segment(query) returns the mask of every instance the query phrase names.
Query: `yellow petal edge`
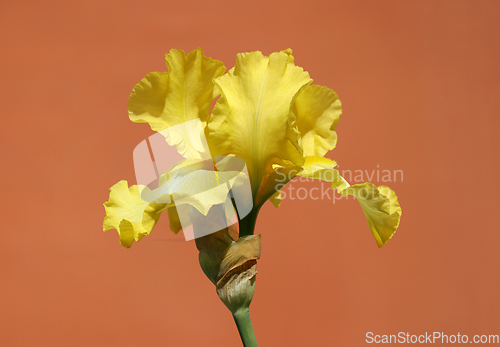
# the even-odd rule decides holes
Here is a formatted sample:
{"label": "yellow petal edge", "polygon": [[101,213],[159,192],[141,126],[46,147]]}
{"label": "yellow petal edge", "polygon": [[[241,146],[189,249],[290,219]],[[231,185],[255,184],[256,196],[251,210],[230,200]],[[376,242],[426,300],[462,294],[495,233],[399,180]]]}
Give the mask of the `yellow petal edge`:
{"label": "yellow petal edge", "polygon": [[165,56],[168,69],[167,73],[155,72],[150,73],[135,86],[130,96],[128,104],[129,117],[133,122],[142,123],[149,123],[153,131],[161,131],[175,125],[199,118],[205,123],[210,113],[210,108],[214,95],[214,86],[213,79],[221,75],[226,71],[223,62],[204,56],[202,49],[198,48],[187,55],[181,50],[172,50]]}
{"label": "yellow petal edge", "polygon": [[125,247],[130,248],[134,241],[140,241],[144,236],[149,235],[159,218],[162,211],[169,206],[166,204],[150,203],[143,200],[140,194],[139,188],[136,184],[129,188],[127,181],[122,180],[110,188],[109,200],[104,203],[106,214],[103,224],[103,230],[106,231],[112,229],[116,229],[120,238],[120,244]]}
{"label": "yellow petal edge", "polygon": [[326,87],[317,85],[308,85],[299,93],[293,106],[293,110],[297,119],[297,127],[300,133],[304,156],[316,156],[323,157],[327,152],[335,147],[337,140],[337,135],[335,131],[335,127],[339,122],[342,112],[341,103],[336,93],[332,90]]}
{"label": "yellow petal edge", "polygon": [[[301,166],[304,161],[300,144],[300,134],[295,125],[295,117],[290,110],[298,92],[306,85],[312,82],[308,73],[294,64],[290,49],[265,56],[260,51],[238,54],[236,64],[228,73],[214,80],[222,96],[217,102],[207,125],[207,140],[213,155],[235,155],[245,160],[249,173],[254,199],[256,199],[264,177],[272,172],[274,164],[283,165],[287,162]],[[255,205],[259,205],[260,201],[255,201]]]}
{"label": "yellow petal edge", "polygon": [[366,183],[353,185],[339,192],[345,197],[351,195],[357,198],[365,215],[371,231],[379,247],[381,247],[390,240],[395,233],[399,225],[402,212],[398,199],[394,191],[390,188],[386,186],[376,186],[372,183],[364,182]]}

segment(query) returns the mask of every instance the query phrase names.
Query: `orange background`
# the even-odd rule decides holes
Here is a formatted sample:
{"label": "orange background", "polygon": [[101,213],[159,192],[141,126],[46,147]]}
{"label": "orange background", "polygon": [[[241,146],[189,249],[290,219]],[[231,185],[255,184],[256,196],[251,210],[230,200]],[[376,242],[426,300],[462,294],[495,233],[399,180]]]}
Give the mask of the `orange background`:
{"label": "orange background", "polygon": [[[384,248],[378,249],[359,206],[354,200],[285,200],[279,210],[267,203],[259,216],[257,232],[262,234],[263,248],[251,314],[260,346],[365,346],[365,333],[383,334],[441,332],[448,334],[500,334],[498,187],[500,60],[500,3],[496,1],[213,1],[88,1],[79,3],[6,0],[0,4],[0,68],[2,216],[2,241],[0,247],[0,346],[239,346],[239,337],[231,315],[216,296],[215,289],[199,268],[195,244],[169,232],[165,214],[151,235],[127,250],[119,245],[116,231],[102,232],[103,204],[108,198],[108,188],[121,179],[134,180],[132,149],[152,133],[148,126],[133,124],[127,117],[127,98],[134,84],[151,71],[166,71],[163,57],[172,47],[189,51],[201,46],[207,55],[233,67],[237,52],[260,50],[266,54],[289,47],[294,50],[297,64],[307,70],[315,82],[338,91],[344,112],[338,127],[339,145],[328,155],[340,163],[340,170],[404,170],[404,180],[388,184],[397,192],[404,213],[398,233]],[[321,187],[319,183],[293,182],[293,187]]]}

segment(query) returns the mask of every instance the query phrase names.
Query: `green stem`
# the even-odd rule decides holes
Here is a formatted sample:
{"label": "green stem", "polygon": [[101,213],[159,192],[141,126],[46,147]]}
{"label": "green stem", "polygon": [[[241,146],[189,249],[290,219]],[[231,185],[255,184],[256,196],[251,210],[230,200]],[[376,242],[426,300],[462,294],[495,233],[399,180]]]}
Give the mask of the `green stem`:
{"label": "green stem", "polygon": [[244,236],[253,235],[254,233],[255,228],[257,219],[257,216],[261,207],[262,206],[257,206],[252,209],[249,214],[240,220],[239,221],[239,235],[240,237]]}
{"label": "green stem", "polygon": [[253,329],[250,317],[248,308],[244,308],[237,311],[233,314],[234,319],[236,323],[241,339],[244,347],[258,347],[255,335]]}

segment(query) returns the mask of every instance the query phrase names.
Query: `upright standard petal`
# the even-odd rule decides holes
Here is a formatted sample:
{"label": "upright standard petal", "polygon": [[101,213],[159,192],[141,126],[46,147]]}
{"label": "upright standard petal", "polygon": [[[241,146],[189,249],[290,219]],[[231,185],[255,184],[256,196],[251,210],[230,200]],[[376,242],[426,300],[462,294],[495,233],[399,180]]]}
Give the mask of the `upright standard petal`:
{"label": "upright standard petal", "polygon": [[332,90],[326,87],[315,85],[308,85],[298,95],[293,106],[293,110],[297,119],[297,127],[301,135],[304,156],[324,156],[327,152],[335,147],[337,139],[335,128],[339,121],[342,113],[341,104],[336,93]]}
{"label": "upright standard petal", "polygon": [[255,52],[238,54],[236,66],[225,75],[214,80],[221,92],[221,97],[217,102],[207,126],[207,139],[212,155],[235,155],[245,160],[251,181],[253,195],[256,199],[263,177],[273,171],[273,164],[302,166],[304,160],[299,142],[300,135],[295,126],[295,117],[291,111],[291,106],[298,92],[311,81],[309,74],[299,67],[294,65],[290,50],[271,54],[268,58],[260,52]]}
{"label": "upright standard petal", "polygon": [[150,203],[142,199],[140,194],[139,187],[135,185],[129,188],[127,181],[122,180],[110,188],[110,192],[109,201],[104,203],[106,214],[103,225],[103,230],[116,229],[120,237],[120,243],[129,249],[134,241],[139,241],[145,236],[149,234],[159,218],[162,211],[169,206],[166,204]]}
{"label": "upright standard petal", "polygon": [[214,86],[213,79],[224,74],[225,68],[222,62],[204,56],[203,51],[198,48],[187,55],[181,50],[172,50],[165,56],[168,69],[167,73],[154,72],[149,74],[135,86],[130,96],[128,106],[130,119],[134,122],[143,123],[149,123],[153,131],[160,131],[177,124],[199,118],[205,124],[210,112],[210,108],[214,95]]}
{"label": "upright standard petal", "polygon": [[353,185],[348,188],[341,191],[344,196],[351,195],[356,197],[360,204],[368,222],[371,231],[379,247],[382,247],[394,234],[398,228],[402,212],[396,195],[393,190],[386,186],[380,186],[378,187],[371,183],[367,183]]}

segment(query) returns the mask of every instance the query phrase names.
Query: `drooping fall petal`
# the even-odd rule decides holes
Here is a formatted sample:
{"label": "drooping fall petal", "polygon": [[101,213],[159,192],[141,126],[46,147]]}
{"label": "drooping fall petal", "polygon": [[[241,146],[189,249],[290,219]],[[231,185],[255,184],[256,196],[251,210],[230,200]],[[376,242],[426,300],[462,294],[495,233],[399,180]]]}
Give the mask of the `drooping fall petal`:
{"label": "drooping fall petal", "polygon": [[[186,160],[178,164],[168,171],[160,176],[158,188],[151,191],[147,191],[142,195],[145,200],[152,202],[168,203],[175,202],[178,209],[183,205],[188,205],[194,208],[201,213],[206,216],[208,212],[214,205],[225,204],[229,198],[228,194],[231,189],[237,189],[249,179],[246,173],[231,167],[225,167],[221,164],[222,160],[214,163],[211,158],[210,160]],[[248,196],[239,196],[236,198],[244,198],[249,199],[250,195],[248,191]],[[251,201],[247,209],[251,209]]]}
{"label": "drooping fall petal", "polygon": [[116,229],[120,237],[120,243],[129,249],[134,241],[139,241],[145,236],[149,234],[159,218],[162,211],[168,206],[167,204],[151,203],[143,200],[138,186],[134,185],[129,188],[127,181],[122,180],[110,188],[110,193],[109,200],[104,204],[106,212],[106,216],[103,225],[103,230]]}
{"label": "drooping fall petal", "polygon": [[400,205],[394,192],[389,187],[383,186],[377,187],[371,183],[358,184],[350,186],[348,182],[344,179],[335,168],[336,163],[332,160],[322,157],[306,157],[306,161],[303,167],[303,171],[298,173],[299,176],[323,180],[331,183],[331,189],[335,189],[345,197],[349,195],[356,197],[362,208],[368,222],[371,231],[379,247],[381,247],[391,238],[398,228],[402,212]]}
{"label": "drooping fall petal", "polygon": [[322,157],[316,156],[310,156],[305,158],[305,162],[301,171],[297,175],[308,178],[323,180],[331,183],[331,189],[343,190],[349,186],[347,182],[339,173],[334,167],[336,166],[336,162],[330,159]]}
{"label": "drooping fall petal", "polygon": [[379,247],[382,247],[394,234],[398,228],[402,212],[396,195],[393,190],[386,186],[380,186],[378,187],[371,183],[367,183],[353,185],[344,190],[340,191],[344,196],[350,195],[355,196],[360,204],[368,222],[371,231]]}
{"label": "drooping fall petal", "polygon": [[253,192],[255,198],[265,175],[273,171],[273,164],[283,165],[287,163],[300,166],[304,161],[299,143],[299,133],[295,126],[295,117],[291,111],[291,106],[298,92],[312,81],[303,69],[294,65],[290,50],[274,53],[267,57],[260,52],[255,52],[238,54],[236,66],[226,74],[216,79],[215,82],[221,92],[221,97],[217,102],[207,126],[207,138],[212,155],[235,155],[243,159],[247,164]]}

